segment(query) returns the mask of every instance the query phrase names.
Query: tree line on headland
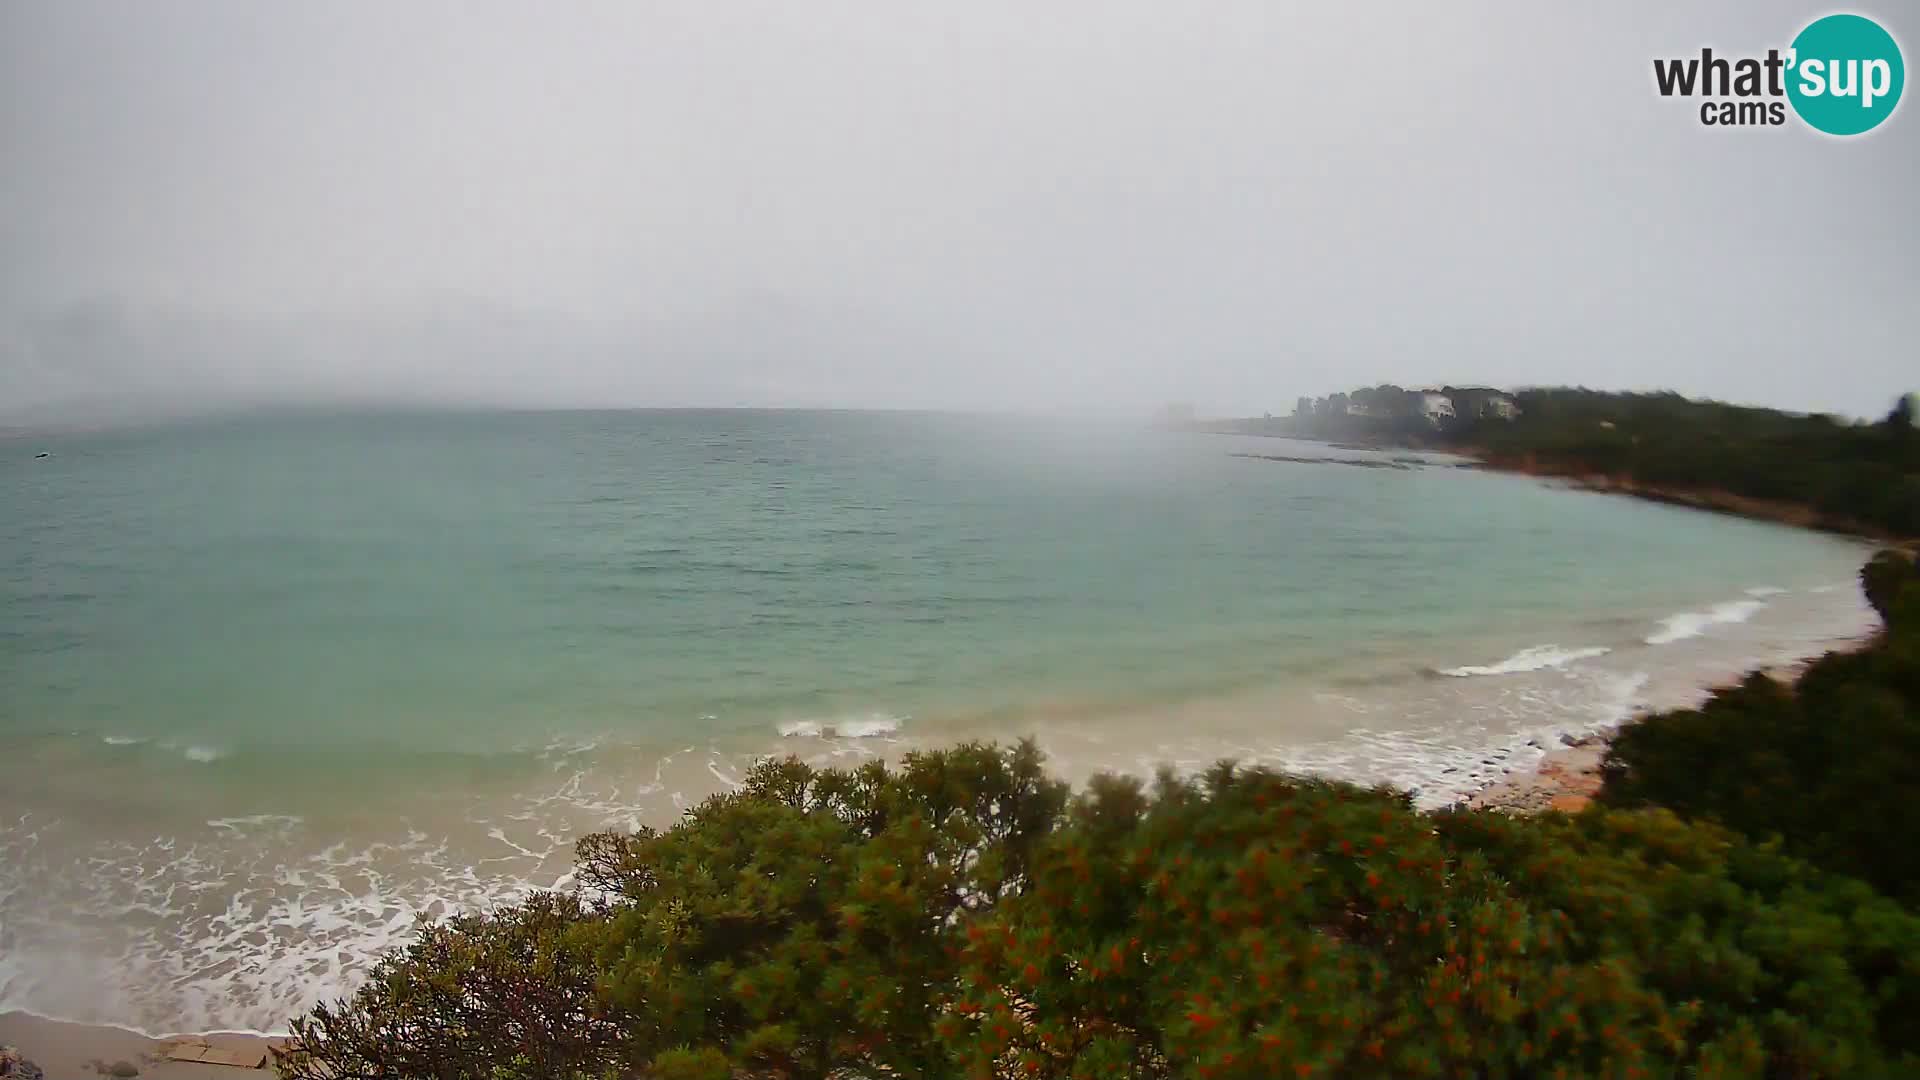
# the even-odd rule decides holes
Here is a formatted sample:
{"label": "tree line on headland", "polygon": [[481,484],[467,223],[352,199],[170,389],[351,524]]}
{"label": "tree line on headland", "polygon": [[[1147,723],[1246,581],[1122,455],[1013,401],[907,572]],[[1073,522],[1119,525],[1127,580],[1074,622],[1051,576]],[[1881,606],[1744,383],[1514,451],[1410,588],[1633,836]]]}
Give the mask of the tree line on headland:
{"label": "tree line on headland", "polygon": [[1577,388],[1532,388],[1509,393],[1484,387],[1445,387],[1426,392],[1383,385],[1315,399],[1301,397],[1292,416],[1181,424],[1192,428],[1457,451],[1479,457],[1493,467],[1607,481],[1653,495],[1719,494],[1805,508],[1807,523],[1901,538],[1920,537],[1920,442],[1914,394],[1901,397],[1885,417],[1872,423],[1686,398],[1676,393],[1616,393]]}
{"label": "tree line on headland", "polygon": [[1790,687],[1757,675],[1695,709],[1648,716],[1618,735],[1596,805],[1574,816],[1414,811],[1406,794],[1221,765],[1194,779],[1098,777],[1076,794],[1048,775],[1035,748],[969,745],[845,771],[772,760],[665,831],[591,835],[577,847],[578,889],[423,928],[414,944],[387,957],[356,995],[299,1017],[283,1074],[303,1080],[419,1077],[440,1080],[812,1078],[1884,1077],[1920,1074],[1920,851],[1901,828],[1920,791],[1920,574],[1910,554],[1890,550],[1867,564],[1861,584],[1887,626],[1866,648],[1818,660]]}

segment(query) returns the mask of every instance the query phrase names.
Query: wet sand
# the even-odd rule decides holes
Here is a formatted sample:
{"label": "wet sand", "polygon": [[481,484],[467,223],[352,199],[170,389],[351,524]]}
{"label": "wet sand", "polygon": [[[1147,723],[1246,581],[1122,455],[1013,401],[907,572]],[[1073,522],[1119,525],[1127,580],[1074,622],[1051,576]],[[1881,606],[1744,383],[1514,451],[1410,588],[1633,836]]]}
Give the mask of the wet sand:
{"label": "wet sand", "polygon": [[[150,1077],[156,1080],[230,1080],[249,1075],[269,1075],[260,1063],[271,1064],[270,1047],[285,1041],[241,1034],[217,1034],[157,1039],[119,1028],[54,1021],[19,1012],[0,1013],[0,1045],[16,1048],[21,1056],[41,1069],[46,1080],[97,1080],[101,1077]],[[207,1057],[256,1063],[251,1066],[178,1060],[177,1057]]]}

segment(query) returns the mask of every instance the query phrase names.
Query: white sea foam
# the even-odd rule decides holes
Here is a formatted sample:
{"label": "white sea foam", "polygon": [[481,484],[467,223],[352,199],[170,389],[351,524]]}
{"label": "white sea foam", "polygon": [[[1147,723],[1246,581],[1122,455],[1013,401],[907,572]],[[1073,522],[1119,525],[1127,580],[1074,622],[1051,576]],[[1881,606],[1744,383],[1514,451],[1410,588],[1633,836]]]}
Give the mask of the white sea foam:
{"label": "white sea foam", "polygon": [[1784,588],[1770,585],[1762,585],[1749,588],[1744,592],[1750,597],[1759,598],[1782,594],[1788,591]]}
{"label": "white sea foam", "polygon": [[[1577,678],[1543,687],[1525,683],[1489,685],[1514,689],[1499,691],[1499,698],[1458,712],[1449,704],[1413,719],[1402,710],[1389,710],[1394,727],[1354,726],[1335,739],[1311,744],[1237,747],[1230,754],[1200,753],[1174,763],[1198,770],[1222,755],[1362,784],[1385,783],[1413,792],[1415,805],[1429,810],[1449,805],[1516,769],[1530,768],[1549,751],[1580,737],[1611,731],[1645,705],[1649,673],[1574,669]],[[1139,760],[1142,770],[1174,756],[1168,747],[1159,747]]]}
{"label": "white sea foam", "polygon": [[1636,709],[1642,707],[1641,695],[1651,680],[1648,671],[1635,671],[1610,678],[1604,685],[1606,693],[1593,704],[1593,714],[1597,724],[1604,728],[1615,726],[1626,720]]}
{"label": "white sea foam", "polygon": [[836,738],[868,738],[892,735],[899,731],[904,719],[877,712],[863,717],[854,717],[828,721],[802,720],[784,722],[778,725],[779,734],[786,737]]}
{"label": "white sea foam", "polygon": [[106,735],[101,737],[103,743],[113,746],[124,746],[141,744],[148,740],[144,737],[115,735]]}
{"label": "white sea foam", "polygon": [[[442,837],[411,829],[391,840],[314,849],[285,843],[296,817],[264,814],[210,820],[214,835],[188,833],[141,842],[115,841],[89,848],[84,861],[72,862],[35,844],[40,822],[0,828],[0,859],[20,870],[22,886],[41,893],[38,903],[0,905],[0,1009],[22,1009],[57,1018],[115,1024],[154,1035],[177,1031],[285,1032],[286,1020],[323,1000],[349,993],[381,954],[410,940],[417,922],[522,900],[539,885],[565,880],[570,844],[542,825],[536,841],[490,830],[508,857],[477,861]],[[90,948],[77,950],[68,917],[84,912]]]}
{"label": "white sea foam", "polygon": [[[751,758],[713,745],[622,758],[622,745],[554,744],[544,757],[565,766],[502,803],[488,795],[445,819],[405,821],[375,835],[335,833],[325,813],[309,810],[310,820],[267,814],[209,818],[204,810],[166,834],[144,822],[112,842],[68,834],[56,818],[31,816],[0,830],[0,1008],[33,1008],[82,1020],[134,1022],[157,1032],[229,1027],[273,1032],[317,1001],[352,991],[381,952],[408,942],[417,917],[441,918],[511,902],[539,886],[569,882],[571,841],[587,828],[655,826],[712,790],[737,784]],[[1648,674],[1616,670],[1626,660],[1645,663],[1664,678],[1653,683],[1660,708],[1669,690],[1658,652],[1621,648],[1602,661],[1599,647],[1534,646],[1499,661],[1450,671],[1476,675],[1548,670],[1550,677],[1392,681],[1380,688],[1312,694],[1330,718],[1326,737],[1301,738],[1292,730],[1253,724],[1226,737],[1203,724],[1169,726],[1163,744],[1146,746],[1106,728],[1075,748],[1098,755],[1092,767],[1127,767],[1135,754],[1142,774],[1167,761],[1197,772],[1222,756],[1415,789],[1420,807],[1444,806],[1515,768],[1526,768],[1565,739],[1608,729],[1647,703]],[[857,715],[779,725],[779,733],[811,741],[786,746],[810,759],[886,753],[911,725],[908,717]],[[1761,601],[1750,598],[1694,615],[1726,623],[1749,617]],[[99,946],[75,951],[74,913]],[[183,739],[155,743],[180,756],[194,749]],[[1054,755],[1056,771],[1073,768],[1066,754]]]}
{"label": "white sea foam", "polygon": [[225,756],[225,752],[218,748],[193,745],[185,748],[183,754],[188,760],[200,763],[211,763]]}
{"label": "white sea foam", "polygon": [[1713,626],[1745,622],[1766,605],[1756,598],[1719,604],[1704,612],[1680,612],[1662,619],[1659,630],[1644,639],[1647,645],[1662,645],[1700,636]]}
{"label": "white sea foam", "polygon": [[738,790],[744,786],[737,776],[730,775],[724,771],[716,761],[710,759],[707,764],[707,770],[725,790]]}
{"label": "white sea foam", "polygon": [[295,815],[272,814],[265,813],[236,817],[209,819],[206,824],[210,827],[238,831],[243,829],[263,827],[290,828],[301,824],[304,819]]}
{"label": "white sea foam", "polygon": [[1612,650],[1602,646],[1566,648],[1553,644],[1528,647],[1494,664],[1464,666],[1440,670],[1439,674],[1456,677],[1493,676],[1561,668],[1570,663],[1607,654]]}

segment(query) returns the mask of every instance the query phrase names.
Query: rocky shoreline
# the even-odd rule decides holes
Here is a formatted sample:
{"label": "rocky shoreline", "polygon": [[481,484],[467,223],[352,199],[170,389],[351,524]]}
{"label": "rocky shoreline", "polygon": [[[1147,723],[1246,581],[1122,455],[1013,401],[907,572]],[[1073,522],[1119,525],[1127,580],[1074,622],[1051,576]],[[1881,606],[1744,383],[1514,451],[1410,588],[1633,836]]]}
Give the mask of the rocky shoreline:
{"label": "rocky shoreline", "polygon": [[1470,809],[1483,809],[1516,814],[1531,814],[1550,810],[1575,814],[1587,808],[1601,787],[1600,768],[1610,741],[1608,735],[1590,735],[1560,749],[1549,751],[1532,769],[1513,772],[1465,798],[1460,805]]}

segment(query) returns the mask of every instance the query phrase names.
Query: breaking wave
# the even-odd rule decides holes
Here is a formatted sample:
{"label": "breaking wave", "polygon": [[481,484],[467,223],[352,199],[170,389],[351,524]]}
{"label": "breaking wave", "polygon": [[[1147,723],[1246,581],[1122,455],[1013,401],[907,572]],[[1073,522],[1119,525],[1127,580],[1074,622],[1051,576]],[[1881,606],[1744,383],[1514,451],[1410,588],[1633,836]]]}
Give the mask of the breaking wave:
{"label": "breaking wave", "polygon": [[903,718],[880,713],[874,713],[866,716],[827,721],[803,720],[783,722],[776,727],[780,735],[791,738],[803,737],[816,738],[867,738],[893,735],[900,730]]}
{"label": "breaking wave", "polygon": [[1528,647],[1494,664],[1464,666],[1439,670],[1438,674],[1454,677],[1492,676],[1528,672],[1546,669],[1557,669],[1575,661],[1601,656],[1611,652],[1609,648],[1601,646],[1582,647],[1569,649],[1553,644]]}
{"label": "breaking wave", "polygon": [[1647,645],[1662,645],[1700,636],[1713,626],[1745,622],[1766,605],[1756,598],[1718,604],[1704,612],[1680,612],[1662,619],[1659,630],[1644,639]]}

